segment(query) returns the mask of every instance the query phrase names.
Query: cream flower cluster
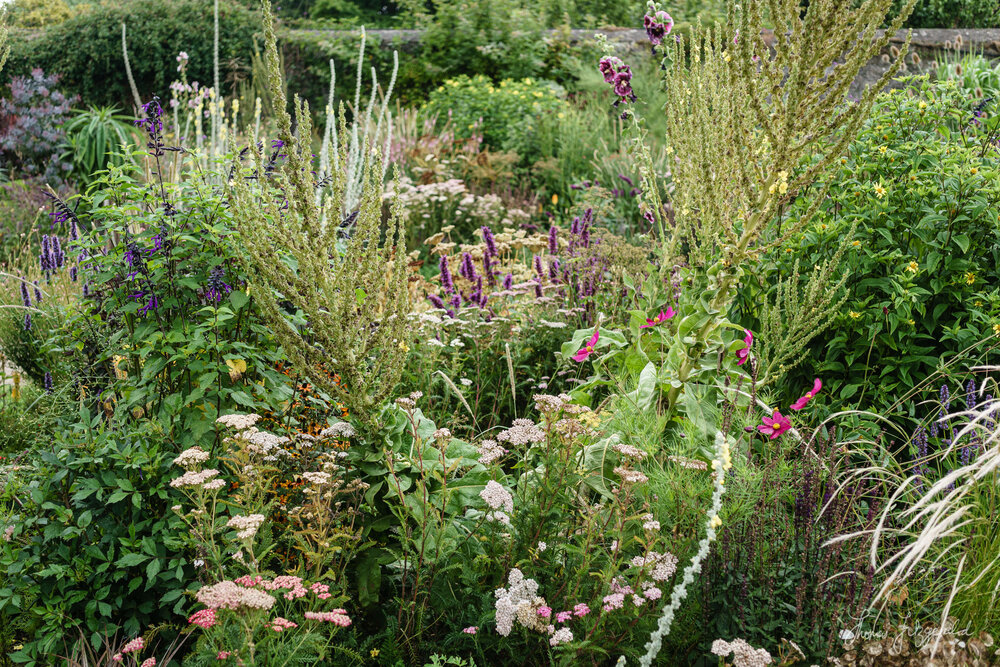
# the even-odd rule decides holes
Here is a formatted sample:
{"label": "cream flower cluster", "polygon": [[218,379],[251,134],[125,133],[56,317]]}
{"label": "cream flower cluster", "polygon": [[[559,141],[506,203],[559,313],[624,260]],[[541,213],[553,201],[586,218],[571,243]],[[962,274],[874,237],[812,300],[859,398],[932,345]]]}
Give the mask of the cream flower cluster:
{"label": "cream flower cluster", "polygon": [[719,638],[712,643],[711,653],[723,657],[733,654],[733,667],[763,667],[773,662],[772,656],[764,649],[756,649],[746,641],[738,638],[729,643]]}
{"label": "cream flower cluster", "polygon": [[254,588],[245,588],[232,581],[225,580],[215,584],[203,587],[196,592],[196,599],[210,609],[228,609],[235,610],[241,607],[266,610],[271,608],[276,602],[275,597],[264,591]]}
{"label": "cream flower cluster", "polygon": [[252,539],[265,519],[264,515],[260,514],[252,514],[247,516],[238,515],[234,516],[227,522],[227,526],[238,530],[237,535],[239,539],[244,540]]}

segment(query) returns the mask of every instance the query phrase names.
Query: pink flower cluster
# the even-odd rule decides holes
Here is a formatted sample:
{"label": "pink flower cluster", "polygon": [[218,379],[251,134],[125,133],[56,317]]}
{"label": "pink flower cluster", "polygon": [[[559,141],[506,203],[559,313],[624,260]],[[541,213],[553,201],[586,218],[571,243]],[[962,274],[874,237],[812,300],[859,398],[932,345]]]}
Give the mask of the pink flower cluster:
{"label": "pink flower cluster", "polygon": [[352,621],[347,615],[346,610],[338,608],[327,612],[315,612],[309,611],[305,612],[304,617],[308,620],[314,620],[332,623],[340,627],[347,627],[351,625]]}
{"label": "pink flower cluster", "polygon": [[215,609],[202,609],[191,615],[188,620],[190,624],[196,625],[204,629],[210,628],[217,623]]}
{"label": "pink flower cluster", "polygon": [[227,651],[220,651],[217,655],[217,660],[220,660],[219,661],[228,659],[232,654],[231,652]]}
{"label": "pink flower cluster", "polygon": [[252,588],[245,588],[232,581],[225,580],[218,583],[202,587],[196,593],[196,599],[210,609],[236,609],[243,607],[261,609],[270,609],[276,601],[273,596],[263,591]]}
{"label": "pink flower cluster", "polygon": [[144,641],[142,637],[137,637],[125,644],[121,651],[122,654],[126,654],[138,651],[145,647]]}
{"label": "pink flower cluster", "polygon": [[329,586],[318,582],[311,584],[309,588],[316,594],[317,598],[322,599],[326,599],[332,596],[329,592]]}
{"label": "pink flower cluster", "polygon": [[282,632],[283,630],[298,627],[297,624],[282,617],[275,617],[271,622],[269,626],[274,632]]}

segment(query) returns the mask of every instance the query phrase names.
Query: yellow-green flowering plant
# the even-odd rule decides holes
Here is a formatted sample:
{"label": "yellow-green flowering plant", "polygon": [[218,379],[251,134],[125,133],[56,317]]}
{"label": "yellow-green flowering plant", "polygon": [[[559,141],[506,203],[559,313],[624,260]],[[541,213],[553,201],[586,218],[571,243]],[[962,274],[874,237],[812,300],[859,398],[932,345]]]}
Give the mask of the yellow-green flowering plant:
{"label": "yellow-green flowering plant", "polygon": [[[884,46],[914,5],[910,0],[884,33],[878,33],[890,10],[892,0],[868,0],[857,6],[847,0],[821,0],[803,8],[797,0],[771,2],[751,1],[730,6],[728,24],[711,28],[695,27],[689,37],[668,35],[672,22],[657,3],[650,3],[647,28],[655,53],[662,58],[663,82],[666,93],[667,142],[671,156],[672,189],[666,206],[654,172],[643,121],[636,116],[632,104],[636,97],[630,66],[610,53],[601,59],[600,70],[618,98],[615,103],[628,127],[626,141],[641,168],[641,209],[659,231],[658,281],[650,280],[637,294],[637,304],[646,308],[632,328],[636,352],[649,356],[650,370],[635,360],[626,367],[655,377],[655,395],[664,414],[697,414],[711,395],[700,397],[698,387],[713,387],[729,351],[747,348],[746,333],[727,320],[737,286],[765,250],[789,240],[811,220],[823,197],[793,220],[783,215],[784,209],[828,167],[854,138],[878,94],[901,67],[906,45],[884,76],[855,102],[847,101],[847,92],[859,69]],[[639,335],[641,323],[675,301],[664,292],[672,274],[691,296],[678,305],[668,340],[660,328],[656,346],[644,346]],[[738,329],[734,340],[726,329]]]}

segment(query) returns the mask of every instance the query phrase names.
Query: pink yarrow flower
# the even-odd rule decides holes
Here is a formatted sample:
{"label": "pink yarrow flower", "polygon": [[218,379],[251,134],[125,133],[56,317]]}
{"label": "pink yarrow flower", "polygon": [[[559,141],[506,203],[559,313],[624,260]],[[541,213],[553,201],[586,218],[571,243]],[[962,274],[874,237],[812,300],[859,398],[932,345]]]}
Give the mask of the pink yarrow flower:
{"label": "pink yarrow flower", "polygon": [[155,657],[150,657],[141,663],[140,667],[155,667],[157,662]]}
{"label": "pink yarrow flower", "polygon": [[777,438],[783,433],[791,428],[791,423],[789,419],[781,414],[778,410],[775,410],[772,417],[763,417],[763,424],[757,427],[758,431],[767,436],[772,440]]}
{"label": "pink yarrow flower", "polygon": [[596,328],[593,335],[589,340],[572,358],[574,361],[581,362],[585,361],[595,350],[595,347],[599,339],[599,332]]}
{"label": "pink yarrow flower", "polygon": [[191,615],[188,620],[190,624],[196,625],[206,630],[216,624],[216,612],[212,609],[202,609]]}
{"label": "pink yarrow flower", "polygon": [[133,652],[138,651],[144,648],[145,644],[143,638],[140,636],[128,642],[122,649],[121,653],[125,654]]}
{"label": "pink yarrow flower", "polygon": [[122,662],[124,658],[123,657],[122,653],[115,653],[112,659],[115,662]]}
{"label": "pink yarrow flower", "polygon": [[579,603],[574,606],[573,614],[578,617],[583,617],[590,613],[590,609],[588,605],[584,603]]}
{"label": "pink yarrow flower", "polygon": [[661,309],[660,314],[651,319],[647,318],[646,324],[640,325],[640,328],[654,327],[666,321],[674,316],[676,312],[669,306],[665,311]]}
{"label": "pink yarrow flower", "polygon": [[537,614],[545,618],[549,618],[552,613],[552,609],[547,606],[542,606],[537,609]]}
{"label": "pink yarrow flower", "polygon": [[277,633],[287,629],[298,627],[297,624],[282,617],[275,617],[270,624],[270,628]]}
{"label": "pink yarrow flower", "polygon": [[338,608],[328,612],[316,612],[308,611],[304,613],[304,617],[308,620],[315,620],[329,622],[341,627],[346,627],[350,625],[352,621],[347,615],[346,610]]}
{"label": "pink yarrow flower", "polygon": [[745,334],[744,341],[745,347],[737,351],[736,353],[738,360],[736,365],[744,365],[749,358],[749,354],[753,341],[753,334],[748,330],[744,328]]}
{"label": "pink yarrow flower", "polygon": [[232,654],[231,652],[227,651],[220,651],[217,655],[217,660],[220,660],[219,661],[228,659]]}
{"label": "pink yarrow flower", "polygon": [[556,614],[555,618],[558,623],[564,623],[571,619],[573,613],[569,611],[561,611]]}
{"label": "pink yarrow flower", "polygon": [[812,389],[797,400],[790,406],[792,410],[798,411],[803,409],[811,399],[815,397],[820,391],[822,387],[822,383],[820,379],[816,378],[814,382]]}
{"label": "pink yarrow flower", "polygon": [[478,626],[471,626],[463,629],[462,632],[466,634],[474,635],[476,634],[478,630]]}

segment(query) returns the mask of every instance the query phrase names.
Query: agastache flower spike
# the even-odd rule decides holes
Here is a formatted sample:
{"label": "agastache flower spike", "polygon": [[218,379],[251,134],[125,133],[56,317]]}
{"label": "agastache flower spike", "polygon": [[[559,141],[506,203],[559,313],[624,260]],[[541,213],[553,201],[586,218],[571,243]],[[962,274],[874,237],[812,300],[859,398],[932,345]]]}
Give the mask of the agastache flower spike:
{"label": "agastache flower spike", "polygon": [[442,286],[449,295],[455,292],[452,276],[449,268],[448,257],[443,254],[439,262],[440,279]]}
{"label": "agastache flower spike", "polygon": [[798,411],[803,409],[811,399],[815,397],[822,388],[822,384],[821,380],[817,378],[818,379],[814,379],[814,384],[811,390],[801,397],[790,406],[792,410]]}
{"label": "agastache flower spike", "polygon": [[498,256],[498,251],[496,246],[495,239],[490,228],[487,226],[482,226],[481,229],[485,246],[487,251],[486,256],[490,257],[494,257]]}
{"label": "agastache flower spike", "polygon": [[558,254],[558,228],[554,225],[552,225],[549,230],[548,245],[549,253],[553,255]]}
{"label": "agastache flower spike", "polygon": [[512,289],[513,285],[513,274],[509,273],[505,275],[503,281],[502,286],[504,290],[508,290]]}
{"label": "agastache flower spike", "polygon": [[580,362],[585,361],[594,351],[599,339],[599,330],[595,329],[594,333],[587,343],[571,358],[575,361]]}

